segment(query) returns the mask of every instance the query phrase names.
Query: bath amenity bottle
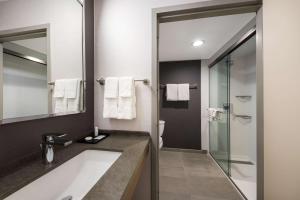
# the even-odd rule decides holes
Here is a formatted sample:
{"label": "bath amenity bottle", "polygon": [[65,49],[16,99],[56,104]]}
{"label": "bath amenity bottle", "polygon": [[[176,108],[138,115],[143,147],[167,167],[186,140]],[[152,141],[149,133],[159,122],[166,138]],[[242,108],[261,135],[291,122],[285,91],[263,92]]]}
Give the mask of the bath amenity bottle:
{"label": "bath amenity bottle", "polygon": [[98,135],[98,128],[99,127],[95,126],[94,131],[94,137],[97,137]]}

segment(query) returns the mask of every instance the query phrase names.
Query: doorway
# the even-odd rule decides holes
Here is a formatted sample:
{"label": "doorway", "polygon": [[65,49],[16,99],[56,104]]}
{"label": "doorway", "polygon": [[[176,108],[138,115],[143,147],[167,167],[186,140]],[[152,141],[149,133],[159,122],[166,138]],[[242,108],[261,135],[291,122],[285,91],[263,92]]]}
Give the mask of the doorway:
{"label": "doorway", "polygon": [[[154,111],[152,116],[153,124],[152,133],[156,133],[152,137],[155,145],[153,155],[158,162],[159,152],[159,122],[160,112],[158,108],[161,96],[159,86],[160,88],[160,83],[158,79],[159,75],[158,65],[159,63],[159,43],[160,37],[157,41],[157,36],[159,33],[159,24],[168,22],[172,22],[203,18],[219,16],[224,16],[234,14],[249,13],[254,11],[255,12],[260,8],[260,4],[256,2],[251,5],[247,4],[247,9],[239,4],[234,5],[232,4],[225,5],[221,5],[213,1],[211,5],[204,3],[199,3],[197,8],[197,4],[161,9],[155,10],[153,15],[154,23],[153,29],[154,33],[153,38],[153,75],[152,80],[154,91],[158,92],[154,94],[152,103]],[[158,176],[159,172],[158,167],[158,163],[153,163],[153,168],[157,175],[154,179],[155,183],[153,189],[153,194],[158,198],[159,189]],[[259,188],[257,192],[258,194],[257,200],[262,198],[261,191],[262,186],[262,182],[256,186]],[[211,7],[215,11],[204,14],[203,11]],[[199,11],[196,15],[195,12],[191,15],[191,9],[187,9],[188,7]],[[227,6],[233,9],[229,11],[223,8]],[[262,169],[258,168],[259,173],[262,173]],[[261,167],[261,164],[258,158],[258,163]],[[228,173],[230,169],[228,166],[227,173]],[[226,175],[226,171],[222,168],[225,173]],[[234,13],[231,11],[235,9]],[[236,11],[239,10],[239,12]],[[229,94],[226,95],[229,96]]]}

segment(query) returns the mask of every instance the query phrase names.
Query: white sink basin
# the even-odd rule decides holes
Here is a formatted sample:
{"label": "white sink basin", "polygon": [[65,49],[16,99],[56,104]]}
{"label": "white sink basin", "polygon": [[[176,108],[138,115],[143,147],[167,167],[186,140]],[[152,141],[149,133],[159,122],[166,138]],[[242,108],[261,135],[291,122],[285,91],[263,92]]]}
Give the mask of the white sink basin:
{"label": "white sink basin", "polygon": [[111,166],[118,158],[122,154],[118,152],[101,151],[95,150],[86,150],[75,157],[31,183],[9,196],[4,200],[61,200],[66,197],[71,196],[73,200],[77,200],[82,199]]}

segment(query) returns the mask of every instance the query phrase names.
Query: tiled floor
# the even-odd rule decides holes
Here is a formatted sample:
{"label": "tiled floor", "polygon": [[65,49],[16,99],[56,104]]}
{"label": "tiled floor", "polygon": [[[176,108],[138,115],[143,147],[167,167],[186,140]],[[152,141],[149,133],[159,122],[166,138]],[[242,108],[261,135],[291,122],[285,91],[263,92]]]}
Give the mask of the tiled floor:
{"label": "tiled floor", "polygon": [[160,151],[160,162],[159,166],[160,172],[160,200],[244,200],[233,187],[229,181],[211,159],[206,154],[184,152],[164,151]]}

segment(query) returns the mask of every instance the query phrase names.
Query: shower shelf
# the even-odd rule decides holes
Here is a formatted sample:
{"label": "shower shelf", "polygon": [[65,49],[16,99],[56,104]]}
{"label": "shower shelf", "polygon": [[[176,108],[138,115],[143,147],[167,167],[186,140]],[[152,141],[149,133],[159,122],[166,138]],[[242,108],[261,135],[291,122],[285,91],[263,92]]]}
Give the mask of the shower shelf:
{"label": "shower shelf", "polygon": [[239,99],[239,101],[243,102],[247,102],[251,100],[252,96],[248,95],[237,95],[239,96],[234,96]]}
{"label": "shower shelf", "polygon": [[235,114],[234,116],[239,118],[246,119],[252,119],[252,116],[246,115],[239,115]]}

